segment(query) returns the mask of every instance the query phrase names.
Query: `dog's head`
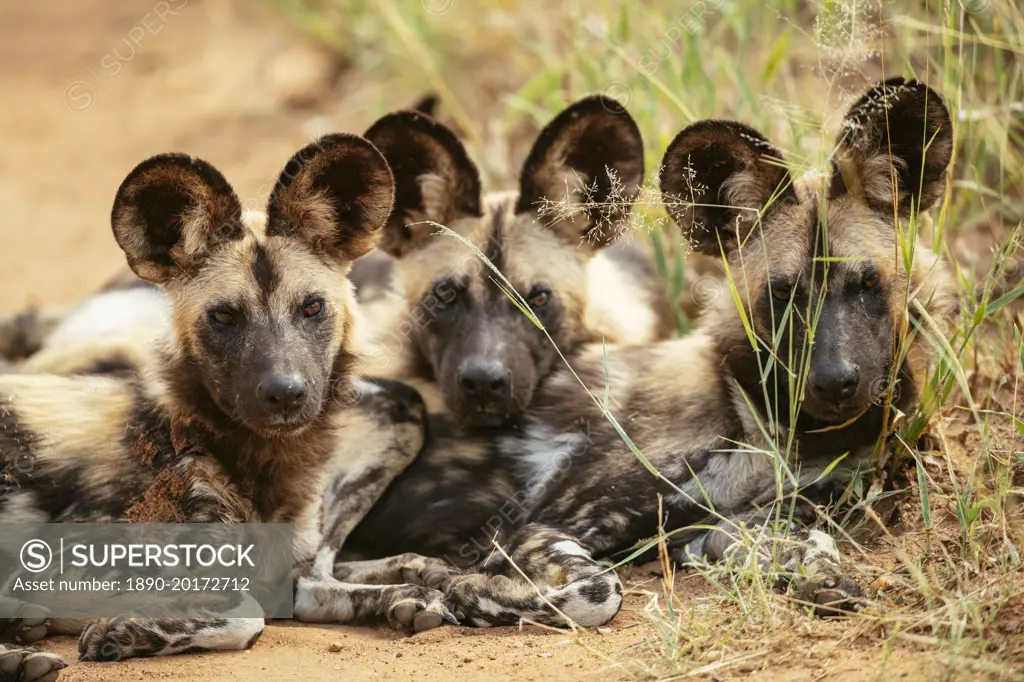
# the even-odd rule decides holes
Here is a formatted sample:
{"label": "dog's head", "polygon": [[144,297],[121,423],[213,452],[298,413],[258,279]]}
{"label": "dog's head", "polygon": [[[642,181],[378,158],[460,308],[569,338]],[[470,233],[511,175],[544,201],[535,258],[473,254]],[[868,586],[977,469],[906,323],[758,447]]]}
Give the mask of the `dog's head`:
{"label": "dog's head", "polygon": [[438,235],[437,223],[448,227],[483,253],[521,295],[560,349],[568,350],[588,338],[583,322],[587,293],[586,265],[592,256],[619,236],[643,179],[643,148],[637,125],[619,104],[605,97],[588,97],[564,110],[541,132],[522,169],[518,193],[483,196],[477,169],[453,132],[420,112],[399,112],[383,117],[365,133],[389,161],[396,180],[396,200],[380,246],[397,259],[396,269],[406,300],[407,315],[390,334],[389,346],[410,346],[435,376],[447,406],[463,423],[491,427],[516,419],[529,404],[538,382],[553,369],[558,354],[544,334],[509,298],[495,272],[470,248],[455,238]]}
{"label": "dog's head", "polygon": [[[846,114],[831,164],[831,174],[821,182],[792,178],[778,150],[754,129],[731,121],[702,121],[683,130],[667,149],[660,178],[666,208],[698,251],[725,256],[735,295],[721,297],[723,303],[708,315],[705,328],[718,339],[720,349],[733,374],[748,391],[763,396],[763,387],[784,418],[792,396],[799,400],[802,418],[830,425],[844,423],[866,412],[902,366],[896,341],[913,299],[931,307],[933,316],[949,314],[956,305],[951,280],[941,261],[921,244],[915,248],[913,265],[909,269],[900,249],[900,231],[907,228],[911,215],[928,208],[941,196],[952,151],[952,123],[941,97],[922,83],[895,78],[871,88]],[[903,400],[913,399],[911,387],[903,386]]]}
{"label": "dog's head", "polygon": [[356,298],[346,276],[351,262],[374,247],[391,208],[395,186],[385,160],[373,145],[358,136],[329,135],[305,147],[289,160],[271,194],[266,214],[243,214],[240,201],[219,171],[206,162],[180,154],[158,155],[138,165],[125,179],[117,193],[112,213],[113,232],[132,269],[142,278],[162,286],[172,304],[174,372],[165,378],[200,409],[258,433],[276,434],[299,431],[319,417],[348,386]]}

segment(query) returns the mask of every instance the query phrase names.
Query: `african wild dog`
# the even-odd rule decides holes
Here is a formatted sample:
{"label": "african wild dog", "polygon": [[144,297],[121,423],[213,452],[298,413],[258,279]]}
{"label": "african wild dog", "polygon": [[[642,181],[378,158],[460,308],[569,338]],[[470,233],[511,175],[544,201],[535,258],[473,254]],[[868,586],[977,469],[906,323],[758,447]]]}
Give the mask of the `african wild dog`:
{"label": "african wild dog", "polygon": [[[462,567],[477,563],[492,547],[481,528],[513,522],[498,515],[499,507],[514,512],[518,486],[515,460],[493,446],[494,439],[514,429],[547,376],[560,365],[557,348],[568,355],[588,341],[639,343],[668,335],[647,275],[625,250],[613,260],[600,255],[627,227],[632,203],[644,178],[643,146],[636,123],[616,101],[603,97],[586,97],[564,110],[541,132],[522,169],[519,192],[482,196],[478,174],[463,145],[449,129],[417,111],[386,115],[365,133],[387,158],[396,177],[396,203],[380,245],[392,257],[401,300],[385,297],[380,307],[392,309],[390,319],[371,315],[377,336],[377,364],[369,363],[373,374],[384,374],[417,385],[432,412],[430,430],[434,435],[474,432],[479,448],[430,449],[399,479],[344,545],[349,557],[385,556],[398,549],[434,556],[441,554]],[[477,255],[455,238],[438,236],[435,223],[445,225],[478,247],[524,297],[550,336],[550,340],[510,301]],[[559,203],[559,210],[549,215],[544,207]],[[390,523],[395,513],[403,516],[401,524]],[[422,513],[405,517],[406,511],[416,508]]]}
{"label": "african wild dog", "polygon": [[[521,523],[509,533],[501,526],[493,533],[540,590],[526,583],[501,555],[493,555],[476,574],[457,577],[446,585],[448,603],[464,620],[477,625],[510,624],[524,617],[556,625],[564,621],[551,605],[583,625],[597,625],[613,617],[621,602],[621,587],[612,573],[594,560],[627,550],[662,527],[672,532],[673,557],[684,562],[743,554],[735,531],[740,524],[768,524],[774,508],[788,519],[789,501],[777,506],[777,472],[785,459],[799,481],[799,496],[785,475],[780,482],[800,522],[814,521],[815,507],[845,485],[829,467],[842,456],[853,467],[885,437],[892,407],[906,412],[915,403],[936,332],[916,311],[928,309],[932,320],[942,320],[957,308],[952,277],[944,263],[923,245],[917,245],[912,271],[904,272],[897,237],[914,212],[928,208],[941,196],[952,148],[952,121],[939,95],[921,83],[895,79],[870,89],[847,113],[827,181],[790,177],[778,152],[756,130],[732,121],[701,121],[680,132],[666,152],[660,177],[666,208],[697,250],[725,255],[742,300],[741,310],[727,295],[688,338],[646,346],[584,349],[570,362],[582,380],[609,408],[662,478],[655,478],[641,463],[570,372],[562,369],[541,385],[519,432],[492,443],[430,434],[423,456],[480,457],[492,451],[517,462],[519,487],[507,499],[517,502]],[[779,563],[797,577],[797,594],[822,610],[860,595],[856,583],[838,572],[838,554],[831,536],[813,530],[804,542],[783,543]],[[381,548],[407,541],[404,525],[440,513],[409,494],[408,505],[388,494],[366,519]],[[483,491],[472,487],[462,499],[436,503],[447,519],[472,514]],[[443,529],[448,547],[429,545],[436,554],[458,553],[461,539]],[[898,342],[912,320],[923,322],[906,346]],[[744,318],[754,326],[756,340],[746,335]],[[895,384],[891,403],[878,398]],[[664,497],[665,517],[659,518],[659,495]]]}
{"label": "african wild dog", "polygon": [[[246,213],[224,177],[208,163],[179,154],[158,155],[136,166],[118,189],[112,213],[113,232],[135,274],[162,286],[171,304],[172,331],[136,379],[19,374],[0,377],[0,522],[50,521],[277,522],[293,524],[297,618],[336,622],[383,615],[394,627],[419,630],[439,625],[448,615],[440,592],[420,585],[372,586],[340,583],[329,576],[337,546],[321,538],[343,538],[393,477],[407,465],[422,445],[424,408],[414,391],[396,384],[369,384],[355,377],[357,312],[353,289],[346,275],[351,262],[374,247],[392,204],[394,184],[386,161],[365,138],[330,134],[299,151],[286,166],[270,196],[266,215]],[[263,628],[263,619],[130,619],[91,622],[80,635],[79,649],[82,660],[104,660],[209,649],[243,649],[255,643]],[[0,649],[0,680],[54,680],[61,661],[14,644]],[[6,623],[5,631],[21,643],[47,633],[41,617]],[[426,564],[412,557],[401,574],[412,580]],[[324,491],[328,470],[335,477]]]}
{"label": "african wild dog", "polygon": [[638,127],[625,109],[612,99],[598,96],[583,98],[559,114],[541,133],[523,165],[518,192],[483,194],[478,171],[454,132],[421,112],[397,112],[381,118],[365,133],[390,163],[396,180],[396,201],[379,247],[394,258],[393,273],[399,293],[369,313],[376,337],[374,373],[412,382],[422,393],[432,411],[447,409],[460,424],[491,427],[513,423],[526,409],[539,382],[557,365],[557,353],[547,338],[516,308],[475,253],[454,238],[438,236],[438,224],[446,226],[480,249],[520,292],[560,349],[568,353],[585,342],[603,339],[617,343],[639,343],[669,335],[660,282],[653,276],[643,277],[644,262],[634,252],[619,250],[613,258],[601,253],[628,228],[629,213],[644,177],[643,145]]}

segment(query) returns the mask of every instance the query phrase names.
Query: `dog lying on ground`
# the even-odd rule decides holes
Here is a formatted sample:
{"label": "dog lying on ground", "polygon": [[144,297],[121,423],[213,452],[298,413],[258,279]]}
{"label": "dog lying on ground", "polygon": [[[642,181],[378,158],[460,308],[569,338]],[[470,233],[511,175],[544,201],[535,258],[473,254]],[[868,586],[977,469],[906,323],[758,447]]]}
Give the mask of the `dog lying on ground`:
{"label": "dog lying on ground", "polygon": [[[565,109],[542,131],[523,165],[518,192],[482,195],[477,171],[462,144],[449,129],[417,111],[386,115],[365,133],[390,161],[396,178],[396,201],[380,247],[394,258],[391,267],[401,295],[388,298],[392,316],[372,318],[378,352],[369,365],[373,371],[415,385],[431,409],[430,431],[437,437],[481,443],[480,448],[430,448],[397,480],[366,522],[356,529],[345,545],[352,557],[387,555],[389,546],[431,556],[444,555],[456,565],[471,566],[491,550],[480,529],[490,518],[501,524],[499,509],[513,502],[520,487],[517,461],[494,446],[502,436],[515,434],[535,397],[565,356],[594,341],[627,344],[647,343],[667,336],[661,309],[642,262],[602,257],[629,228],[632,205],[644,179],[643,145],[635,121],[619,103],[604,96],[585,97]],[[438,236],[435,223],[445,225],[483,252],[523,296],[524,303],[545,327],[539,330],[508,296],[476,254],[455,238]],[[391,526],[392,509],[420,508],[420,516],[398,512],[403,522]],[[381,534],[377,519],[389,529]]]}
{"label": "dog lying on ground", "polygon": [[[296,617],[339,622],[384,616],[397,629],[422,630],[450,618],[439,591],[419,585],[344,584],[330,577],[339,538],[361,518],[391,480],[415,457],[423,442],[424,406],[414,390],[389,382],[370,384],[356,377],[358,310],[347,272],[351,262],[374,247],[392,205],[394,185],[387,163],[373,145],[358,136],[331,134],[302,149],[288,162],[270,197],[266,214],[243,214],[238,198],[220,173],[206,162],[176,154],[156,156],[136,166],[118,190],[112,213],[113,232],[135,274],[162,287],[170,303],[171,333],[134,379],[17,374],[0,377],[0,522],[49,521],[275,522],[293,525]],[[85,661],[253,646],[263,629],[263,618],[125,619],[80,623],[79,652]],[[23,642],[47,634],[42,617],[3,623],[11,643],[0,648],[0,680],[51,682],[64,664],[56,657],[27,648]],[[416,557],[360,565],[363,576],[388,571],[416,579]]]}

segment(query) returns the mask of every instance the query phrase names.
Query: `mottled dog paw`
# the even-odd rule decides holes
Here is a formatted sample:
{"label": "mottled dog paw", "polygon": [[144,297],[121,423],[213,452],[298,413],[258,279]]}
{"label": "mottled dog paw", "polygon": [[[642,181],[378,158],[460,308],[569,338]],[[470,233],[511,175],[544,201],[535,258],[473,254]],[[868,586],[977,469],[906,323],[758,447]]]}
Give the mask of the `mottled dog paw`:
{"label": "mottled dog paw", "polygon": [[6,638],[18,644],[32,644],[46,637],[48,633],[48,627],[50,622],[49,613],[44,607],[35,604],[21,603],[15,610],[17,617],[4,620],[1,630]]}
{"label": "mottled dog paw", "polygon": [[68,665],[58,656],[54,654],[38,651],[34,649],[8,645],[0,645],[0,682],[54,682],[58,679],[60,671]]}
{"label": "mottled dog paw", "polygon": [[454,624],[458,621],[445,605],[444,596],[439,590],[415,585],[400,585],[389,590],[387,594],[389,602],[385,610],[386,618],[393,629],[409,633],[417,633],[436,628],[446,621]]}
{"label": "mottled dog paw", "polygon": [[797,576],[792,581],[791,586],[792,594],[801,602],[812,605],[814,614],[820,617],[840,617],[848,615],[862,608],[866,602],[863,590],[853,579],[839,574],[838,565],[832,570]]}
{"label": "mottled dog paw", "polygon": [[840,555],[834,539],[828,534],[815,530],[807,532],[807,539],[798,545],[799,549],[787,562],[787,569],[792,572],[790,583],[792,593],[800,601],[813,606],[814,614],[820,617],[834,617],[847,615],[865,604],[864,592],[855,581],[842,572],[840,565]]}
{"label": "mottled dog paw", "polygon": [[116,661],[134,656],[139,643],[137,636],[128,620],[118,618],[91,623],[80,635],[78,642],[79,659],[83,661]]}
{"label": "mottled dog paw", "polygon": [[521,585],[506,576],[474,573],[456,577],[449,582],[445,591],[445,601],[460,622],[476,627],[488,627],[519,622],[519,615],[500,606],[505,601],[514,600],[525,608],[527,605],[532,606],[532,595],[526,592]]}
{"label": "mottled dog paw", "polygon": [[462,573],[444,560],[427,557],[412,552],[378,560],[358,561],[341,561],[334,564],[333,578],[339,581],[356,584],[381,585],[415,585],[444,590],[451,579]]}
{"label": "mottled dog paw", "polygon": [[447,561],[418,555],[411,555],[411,557],[401,569],[403,583],[423,586],[438,590],[444,591],[447,587],[461,572],[455,568]]}

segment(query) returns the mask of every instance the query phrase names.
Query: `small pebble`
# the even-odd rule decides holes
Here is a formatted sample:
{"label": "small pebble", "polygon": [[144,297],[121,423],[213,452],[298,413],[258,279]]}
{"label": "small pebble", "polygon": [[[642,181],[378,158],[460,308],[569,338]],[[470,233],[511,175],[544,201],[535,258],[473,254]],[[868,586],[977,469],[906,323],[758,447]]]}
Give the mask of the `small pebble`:
{"label": "small pebble", "polygon": [[328,647],[328,652],[336,653],[342,651],[344,647],[341,642],[332,642]]}

